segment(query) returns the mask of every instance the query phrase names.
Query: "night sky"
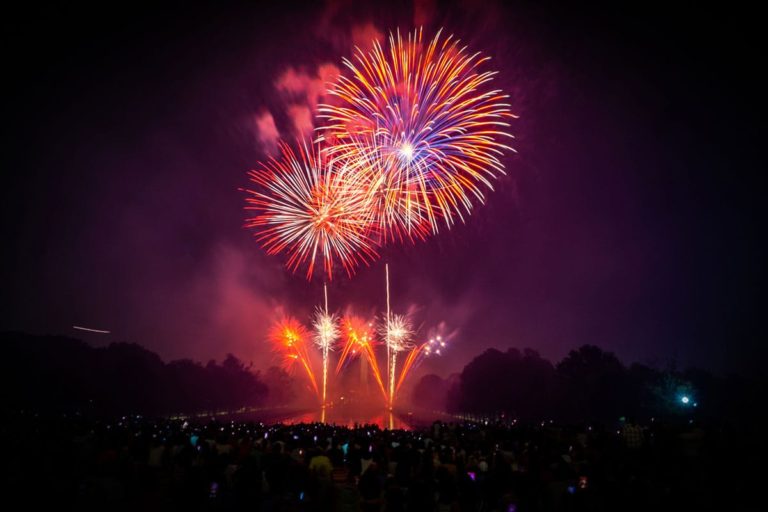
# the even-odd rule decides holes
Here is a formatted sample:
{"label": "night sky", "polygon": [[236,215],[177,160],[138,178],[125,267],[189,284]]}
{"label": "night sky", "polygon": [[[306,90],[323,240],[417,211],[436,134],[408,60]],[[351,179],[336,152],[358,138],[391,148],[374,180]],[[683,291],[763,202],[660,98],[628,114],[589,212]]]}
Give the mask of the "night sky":
{"label": "night sky", "polygon": [[[531,347],[555,361],[580,344],[591,343],[615,352],[624,361],[666,366],[672,359],[720,371],[755,371],[762,364],[765,302],[764,141],[757,133],[765,121],[758,17],[753,13],[693,4],[680,11],[643,2],[617,7],[538,3],[535,7],[504,2],[332,2],[309,5],[282,2],[272,7],[214,2],[191,7],[182,2],[143,8],[133,1],[86,8],[67,3],[56,7],[37,6],[3,13],[5,103],[2,141],[0,329],[77,336],[97,346],[123,340],[140,343],[165,358],[221,359],[228,351],[263,368],[273,362],[264,338],[269,322],[283,311],[306,320],[322,295],[322,282],[284,271],[280,258],[267,256],[243,227],[246,172],[274,151],[278,136],[289,141],[313,128],[311,113],[322,96],[322,82],[354,47],[398,27],[404,32],[422,24],[430,35],[441,26],[487,56],[499,74],[495,83],[511,95],[516,154],[504,159],[508,173],[466,223],[425,242],[384,248],[381,259],[352,278],[335,276],[328,291],[332,309],[353,305],[360,314],[380,313],[384,305],[384,262],[391,264],[394,311],[409,312],[425,334],[439,325],[452,341],[446,356],[426,362],[425,369],[447,376],[487,347]],[[77,332],[72,324],[110,330],[109,336]]]}

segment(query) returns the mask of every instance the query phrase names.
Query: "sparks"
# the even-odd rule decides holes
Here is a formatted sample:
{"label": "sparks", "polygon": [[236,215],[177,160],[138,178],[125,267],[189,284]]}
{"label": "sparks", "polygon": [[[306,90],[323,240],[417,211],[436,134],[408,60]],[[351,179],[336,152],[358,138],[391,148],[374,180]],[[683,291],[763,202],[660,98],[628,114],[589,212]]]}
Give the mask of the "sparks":
{"label": "sparks", "polygon": [[327,399],[327,388],[328,372],[329,354],[333,347],[334,342],[338,338],[339,332],[337,326],[337,319],[334,315],[327,313],[327,304],[325,310],[320,309],[316,312],[314,324],[314,340],[317,347],[321,350],[322,360],[322,403],[325,404]]}
{"label": "sparks", "polygon": [[249,174],[251,181],[257,185],[256,189],[246,189],[246,210],[255,212],[254,216],[246,220],[246,227],[255,229],[257,239],[269,254],[285,253],[288,257],[286,266],[294,272],[306,264],[306,278],[311,280],[318,259],[322,259],[322,266],[329,280],[333,277],[334,263],[340,263],[350,277],[358,265],[368,263],[378,257],[375,243],[371,237],[371,197],[365,184],[350,173],[325,162],[319,152],[300,144],[298,154],[285,144],[281,144],[282,155],[279,159],[271,159]]}
{"label": "sparks", "polygon": [[377,384],[385,399],[387,398],[387,394],[376,357],[374,349],[375,344],[374,335],[372,328],[372,323],[368,322],[357,316],[347,316],[342,321],[342,336],[344,341],[338,363],[336,369],[337,376],[344,367],[346,362],[352,357],[359,356],[368,364],[372,371]]}
{"label": "sparks", "polygon": [[305,328],[296,320],[290,317],[286,317],[273,325],[269,337],[275,351],[283,356],[283,365],[285,369],[291,371],[297,363],[303,368],[314,392],[319,395],[319,392],[314,372],[312,369],[308,350],[306,345],[307,333]]}
{"label": "sparks", "polygon": [[435,234],[441,222],[449,227],[473,211],[473,202],[484,203],[484,191],[493,189],[492,180],[505,172],[501,159],[506,151],[515,151],[505,142],[513,137],[508,132],[512,115],[507,95],[489,86],[496,72],[480,70],[490,58],[470,52],[454,36],[442,37],[440,31],[430,42],[425,42],[420,28],[403,39],[399,32],[391,33],[386,47],[375,41],[370,51],[356,50],[352,59],[343,59],[349,74],[339,76],[328,93],[338,101],[319,106],[319,117],[328,123],[318,129],[329,145],[327,151],[336,159],[350,163],[358,174],[369,174],[368,183],[377,201],[375,222],[387,238],[397,238],[402,232],[412,238],[424,238],[424,223]]}

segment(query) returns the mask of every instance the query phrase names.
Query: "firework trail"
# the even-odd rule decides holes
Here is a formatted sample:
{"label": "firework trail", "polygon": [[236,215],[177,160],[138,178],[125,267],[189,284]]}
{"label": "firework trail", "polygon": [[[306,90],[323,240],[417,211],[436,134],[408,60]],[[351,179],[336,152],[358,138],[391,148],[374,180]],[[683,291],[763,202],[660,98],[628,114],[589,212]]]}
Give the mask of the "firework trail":
{"label": "firework trail", "polygon": [[245,208],[256,213],[246,220],[246,227],[255,229],[257,239],[269,254],[285,253],[288,257],[286,266],[295,273],[301,265],[307,264],[306,277],[311,280],[318,257],[322,259],[322,265],[328,279],[332,279],[334,262],[340,263],[350,277],[361,263],[368,263],[378,257],[375,244],[371,238],[371,196],[365,182],[355,177],[358,173],[345,172],[344,168],[335,168],[333,163],[325,162],[319,151],[315,151],[302,144],[296,154],[287,144],[281,144],[280,158],[272,158],[255,170],[249,172],[250,180],[258,186],[256,190],[244,189],[248,195]]}
{"label": "firework trail", "polygon": [[317,347],[320,348],[322,355],[322,369],[323,373],[322,380],[322,400],[323,406],[326,402],[327,394],[327,383],[328,371],[329,353],[339,335],[336,316],[328,313],[327,287],[324,285],[325,308],[317,310],[313,326],[314,328],[314,340]]}
{"label": "firework trail", "polygon": [[344,367],[348,359],[363,353],[364,348],[366,345],[375,343],[370,323],[357,316],[351,315],[343,317],[341,322],[342,328],[343,343],[341,343],[341,351],[336,368],[336,374],[338,375]]}
{"label": "firework trail", "polygon": [[344,367],[346,361],[351,357],[358,356],[363,357],[370,367],[379,388],[386,400],[387,394],[376,357],[374,347],[375,343],[374,336],[372,329],[372,323],[368,322],[357,316],[347,316],[342,321],[342,332],[345,337],[341,354],[336,369],[337,376]]}
{"label": "firework trail", "polygon": [[381,327],[382,335],[385,339],[387,363],[387,372],[389,383],[389,407],[393,408],[396,390],[395,386],[396,378],[397,354],[401,351],[411,348],[410,338],[412,334],[410,322],[406,316],[392,314],[390,304],[390,291],[389,268],[388,263],[385,266],[386,296],[386,316]]}
{"label": "firework trail", "polygon": [[396,393],[397,358],[399,352],[412,349],[413,345],[410,341],[412,334],[411,326],[407,317],[403,315],[396,315],[390,314],[388,320],[384,322],[383,328],[388,350],[388,362],[389,394],[390,406],[393,405]]}
{"label": "firework trail", "polygon": [[442,350],[447,345],[440,335],[424,343],[414,346],[407,355],[402,367],[398,381],[395,390],[398,391],[410,373],[412,369],[416,368],[422,362],[424,358],[433,354],[440,355]]}
{"label": "firework trail", "polygon": [[[372,225],[371,236],[375,236],[379,243],[398,242],[415,239],[424,240],[431,234],[432,229],[425,206],[413,184],[403,179],[395,173],[386,171],[389,166],[388,160],[379,144],[374,143],[363,147],[351,159],[346,161],[346,173],[353,174],[360,190],[367,191]],[[331,148],[328,152],[332,153],[335,149]]]}
{"label": "firework trail", "polygon": [[375,41],[370,52],[357,48],[353,58],[343,60],[351,76],[340,76],[328,92],[338,101],[319,106],[319,116],[326,121],[320,138],[330,144],[327,150],[334,160],[346,162],[358,174],[368,174],[367,183],[369,191],[376,199],[375,222],[387,237],[394,238],[403,232],[418,238],[423,238],[425,225],[435,234],[441,220],[448,228],[458,219],[462,221],[473,209],[473,200],[482,203],[484,189],[493,190],[491,180],[504,173],[501,158],[505,151],[514,151],[505,141],[513,137],[507,132],[512,115],[506,94],[489,86],[496,73],[478,69],[490,59],[468,51],[453,36],[441,37],[440,31],[429,43],[423,40],[422,30],[417,30],[403,39],[399,32],[391,33],[386,48]]}
{"label": "firework trail", "polygon": [[315,393],[319,395],[318,387],[315,376],[310,364],[309,355],[306,344],[307,334],[306,330],[298,321],[291,317],[287,317],[274,324],[269,333],[269,339],[272,343],[275,351],[283,356],[283,367],[287,370],[292,370],[297,363],[302,366]]}

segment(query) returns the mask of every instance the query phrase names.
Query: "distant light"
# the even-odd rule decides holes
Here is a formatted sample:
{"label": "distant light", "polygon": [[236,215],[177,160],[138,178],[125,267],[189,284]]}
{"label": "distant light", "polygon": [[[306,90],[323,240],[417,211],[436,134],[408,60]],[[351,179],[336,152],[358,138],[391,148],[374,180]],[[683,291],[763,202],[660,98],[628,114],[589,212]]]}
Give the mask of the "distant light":
{"label": "distant light", "polygon": [[96,333],[106,334],[110,334],[112,332],[110,331],[85,327],[73,325],[72,328],[78,330]]}
{"label": "distant light", "polygon": [[689,397],[685,395],[680,398],[682,399],[680,399],[683,404],[688,404],[690,401],[690,397]]}

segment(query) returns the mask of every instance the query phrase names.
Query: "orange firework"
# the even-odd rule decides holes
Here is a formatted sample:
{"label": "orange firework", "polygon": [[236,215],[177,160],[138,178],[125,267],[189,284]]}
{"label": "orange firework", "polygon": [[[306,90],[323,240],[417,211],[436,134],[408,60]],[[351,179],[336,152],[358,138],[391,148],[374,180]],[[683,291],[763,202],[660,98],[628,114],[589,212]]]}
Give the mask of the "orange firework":
{"label": "orange firework", "polygon": [[246,209],[257,213],[246,221],[246,227],[255,228],[257,239],[269,254],[287,253],[287,268],[295,272],[302,265],[307,264],[306,277],[311,280],[317,259],[321,257],[323,267],[329,279],[333,276],[334,261],[340,263],[350,277],[359,264],[369,262],[378,257],[371,235],[371,197],[366,184],[342,168],[335,168],[334,164],[325,162],[319,151],[314,151],[301,144],[297,154],[287,144],[281,144],[282,156],[277,159],[273,158],[249,173],[250,179],[259,187],[255,190],[245,189],[248,194]]}
{"label": "orange firework", "polygon": [[336,374],[338,375],[344,366],[346,361],[351,357],[359,356],[364,357],[371,368],[377,383],[385,398],[387,397],[386,390],[383,382],[374,350],[374,343],[375,345],[372,323],[366,321],[359,317],[353,316],[347,316],[342,321],[342,334],[344,341],[341,354],[337,363]]}
{"label": "orange firework", "polygon": [[396,393],[400,388],[412,369],[419,365],[425,356],[434,355],[432,354],[440,355],[442,350],[446,345],[440,335],[412,348],[405,359],[396,388]]}
{"label": "orange firework", "polygon": [[478,69],[490,58],[467,52],[453,36],[442,37],[440,32],[429,42],[424,42],[421,29],[403,39],[399,32],[391,34],[385,47],[375,41],[370,51],[356,50],[352,60],[343,59],[350,75],[340,76],[329,92],[337,99],[335,104],[320,105],[319,114],[328,124],[321,128],[330,156],[356,170],[348,174],[367,175],[366,182],[375,206],[375,225],[390,239],[404,232],[411,237],[423,238],[427,231],[437,232],[440,221],[450,227],[457,219],[462,220],[473,209],[473,201],[484,202],[484,189],[492,189],[491,180],[504,172],[501,158],[506,150],[513,151],[506,143],[510,119],[514,118],[506,94],[489,86],[496,73]]}
{"label": "orange firework", "polygon": [[310,361],[306,343],[307,335],[307,331],[298,321],[291,317],[287,317],[282,320],[275,323],[271,329],[269,334],[269,338],[273,345],[275,351],[283,356],[283,364],[285,369],[291,371],[297,363],[301,365],[305,372],[315,393],[319,396],[319,392],[314,372],[313,372]]}

